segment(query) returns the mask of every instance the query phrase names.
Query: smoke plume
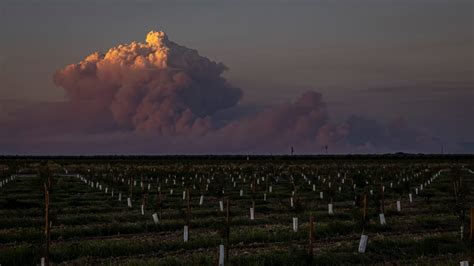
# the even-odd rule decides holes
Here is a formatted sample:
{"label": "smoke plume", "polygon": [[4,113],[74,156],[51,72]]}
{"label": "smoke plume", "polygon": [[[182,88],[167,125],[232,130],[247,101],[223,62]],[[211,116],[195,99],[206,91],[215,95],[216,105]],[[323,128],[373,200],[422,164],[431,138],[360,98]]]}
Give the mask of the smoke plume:
{"label": "smoke plume", "polygon": [[112,48],[104,54],[94,53],[88,56],[81,62],[69,65],[54,74],[54,82],[65,89],[68,98],[73,102],[85,102],[103,107],[104,111],[110,111],[118,128],[140,131],[150,131],[162,135],[172,135],[190,132],[205,132],[212,128],[212,123],[210,118],[216,111],[233,106],[238,102],[242,94],[241,90],[230,85],[226,81],[221,75],[227,68],[221,63],[217,63],[199,55],[197,51],[179,45],[169,40],[165,33],[152,31],[146,36],[146,43],[134,42]]}
{"label": "smoke plume", "polygon": [[259,112],[233,112],[242,114],[225,121],[219,120],[219,115],[229,110],[246,109],[238,105],[242,95],[242,90],[229,84],[222,76],[227,67],[202,56],[196,51],[170,41],[165,33],[152,31],[146,37],[145,43],[137,42],[117,46],[110,49],[104,54],[96,52],[77,63],[69,65],[57,71],[53,77],[54,83],[64,89],[67,98],[65,102],[31,106],[19,109],[0,121],[5,129],[0,135],[4,153],[115,154],[226,153],[286,153],[293,145],[298,153],[321,153],[328,145],[331,153],[354,152],[360,153],[393,151],[400,149],[407,151],[419,150],[430,144],[430,138],[416,130],[408,127],[401,119],[385,124],[361,116],[350,116],[346,121],[338,123],[331,120],[321,94],[314,91],[305,92],[298,99],[267,108]]}

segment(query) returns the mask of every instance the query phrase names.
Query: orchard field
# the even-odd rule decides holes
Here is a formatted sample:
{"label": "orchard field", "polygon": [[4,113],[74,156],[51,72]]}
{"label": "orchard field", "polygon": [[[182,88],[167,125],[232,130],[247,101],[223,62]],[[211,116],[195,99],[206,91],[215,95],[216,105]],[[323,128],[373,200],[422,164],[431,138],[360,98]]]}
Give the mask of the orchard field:
{"label": "orchard field", "polygon": [[384,156],[289,156],[133,157],[0,157],[0,265],[11,265],[172,265],[346,265],[350,264],[371,265],[459,265],[463,261],[473,262],[474,254],[472,237],[474,197],[474,156],[425,156],[392,155]]}

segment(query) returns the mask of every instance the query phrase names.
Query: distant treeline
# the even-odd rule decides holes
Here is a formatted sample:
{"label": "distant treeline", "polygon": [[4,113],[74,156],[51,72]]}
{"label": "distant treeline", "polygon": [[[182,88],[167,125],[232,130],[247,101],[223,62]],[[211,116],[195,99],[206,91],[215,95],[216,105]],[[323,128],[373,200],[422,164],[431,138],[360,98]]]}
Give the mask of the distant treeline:
{"label": "distant treeline", "polygon": [[158,155],[107,155],[85,156],[26,156],[16,155],[0,156],[0,162],[17,161],[49,161],[64,162],[79,161],[82,163],[91,163],[99,161],[118,162],[131,161],[140,162],[173,161],[179,160],[180,161],[244,161],[248,160],[253,161],[257,160],[260,161],[312,161],[316,160],[321,161],[330,161],[335,160],[339,161],[370,160],[440,160],[458,160],[469,161],[474,160],[474,154],[420,154],[394,153],[392,154],[374,154],[362,155],[358,154],[336,155]]}

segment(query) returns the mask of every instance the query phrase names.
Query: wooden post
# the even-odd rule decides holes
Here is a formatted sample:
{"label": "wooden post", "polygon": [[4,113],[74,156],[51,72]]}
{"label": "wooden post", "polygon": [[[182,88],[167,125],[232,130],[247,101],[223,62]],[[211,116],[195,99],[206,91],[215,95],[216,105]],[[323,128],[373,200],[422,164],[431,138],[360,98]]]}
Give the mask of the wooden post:
{"label": "wooden post", "polygon": [[143,181],[143,177],[142,175],[140,182],[141,189],[142,199],[142,203],[143,209],[145,209],[146,199],[146,195]]}
{"label": "wooden post", "polygon": [[185,195],[187,194],[187,199],[185,219],[184,234],[184,236],[185,242],[189,241],[190,237],[189,238],[190,232],[190,223],[191,217],[190,212],[191,214],[190,201],[190,195],[189,188],[186,188]]}
{"label": "wooden post", "polygon": [[191,217],[190,218],[191,213],[190,200],[190,195],[189,188],[186,189],[187,199],[187,221],[188,229],[190,225],[190,221]]}
{"label": "wooden post", "polygon": [[268,192],[268,188],[269,190],[268,185],[268,181],[269,177],[267,175],[265,178],[266,185],[265,183],[266,187],[265,191]]}
{"label": "wooden post", "polygon": [[365,225],[367,214],[367,194],[364,194],[363,201],[363,219]]}
{"label": "wooden post", "polygon": [[255,193],[256,195],[255,177],[252,181],[252,188],[251,190],[252,194],[251,192],[252,196],[252,207],[255,213],[255,201],[256,197]]}
{"label": "wooden post", "polygon": [[313,224],[313,216],[311,211],[310,213],[309,231],[309,245],[308,254],[311,261],[313,257],[313,229],[314,231]]}
{"label": "wooden post", "polygon": [[470,238],[471,242],[470,249],[470,257],[472,263],[474,260],[474,207],[471,207],[470,214]]}
{"label": "wooden post", "polygon": [[159,195],[159,207],[160,217],[160,221],[162,220],[162,216],[163,202],[162,193],[160,188]]}
{"label": "wooden post", "polygon": [[456,185],[456,183],[454,180],[453,184],[454,190],[455,201],[457,204],[458,200],[458,189]]}
{"label": "wooden post", "polygon": [[226,237],[225,244],[225,265],[227,265],[229,260],[229,254],[230,236],[230,204],[229,199],[227,199],[226,204],[226,232],[225,239]]}
{"label": "wooden post", "polygon": [[50,234],[50,229],[49,208],[49,195],[50,191],[51,181],[50,177],[48,175],[48,182],[44,183],[45,201],[45,237],[46,243],[44,253],[45,266],[50,264],[49,260],[50,246],[51,237]]}
{"label": "wooden post", "polygon": [[254,178],[252,182],[252,207],[254,210],[255,212],[255,208],[256,192],[256,179]]}
{"label": "wooden post", "polygon": [[383,184],[382,182],[380,188],[381,196],[381,200],[380,205],[381,203],[380,209],[381,213],[384,213],[384,191]]}
{"label": "wooden post", "polygon": [[471,213],[470,217],[471,215],[470,228],[470,240],[473,241],[474,239],[474,207],[472,207],[471,209]]}
{"label": "wooden post", "polygon": [[190,233],[191,214],[191,200],[190,189],[188,186],[187,191],[187,208],[188,216],[187,214],[188,218],[188,229]]}

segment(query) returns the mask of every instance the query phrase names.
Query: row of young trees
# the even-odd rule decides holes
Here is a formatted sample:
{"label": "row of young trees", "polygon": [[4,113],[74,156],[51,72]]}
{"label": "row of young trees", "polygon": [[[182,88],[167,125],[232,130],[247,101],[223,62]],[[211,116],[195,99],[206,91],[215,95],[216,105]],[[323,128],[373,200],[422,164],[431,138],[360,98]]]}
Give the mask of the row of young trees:
{"label": "row of young trees", "polygon": [[[217,171],[206,177],[201,169],[194,169],[194,175],[190,174],[180,177],[171,170],[165,178],[157,176],[156,171],[134,169],[121,172],[114,169],[87,170],[81,169],[76,176],[92,187],[113,195],[118,192],[120,201],[124,186],[128,188],[127,205],[131,208],[131,203],[139,180],[139,196],[141,200],[142,215],[148,202],[150,191],[157,190],[157,196],[155,200],[155,211],[152,216],[155,223],[162,222],[166,196],[163,192],[165,188],[170,189],[170,195],[181,183],[186,209],[185,214],[184,241],[188,241],[190,232],[192,208],[191,199],[193,191],[199,194],[199,206],[203,201],[206,193],[219,199],[220,210],[225,213],[221,235],[225,257],[227,262],[230,243],[229,239],[231,224],[231,214],[230,207],[235,193],[226,193],[227,190],[239,191],[239,197],[243,196],[244,187],[250,185],[250,219],[254,219],[256,204],[260,189],[265,202],[268,195],[272,193],[275,185],[282,185],[285,175],[264,169],[259,171],[259,175],[253,174],[246,168],[236,171],[230,167],[224,170],[231,172],[228,178],[218,178],[223,172]],[[348,170],[335,173],[318,174],[311,172],[286,175],[291,193],[290,200],[290,210],[298,219],[298,214],[310,210],[309,221],[308,252],[309,259],[313,257],[314,243],[314,216],[310,207],[306,209],[304,201],[315,201],[319,197],[315,187],[320,188],[319,199],[323,199],[326,194],[328,198],[328,213],[333,214],[333,208],[334,198],[339,197],[343,200],[352,194],[354,215],[360,222],[362,232],[361,243],[365,242],[364,247],[359,246],[359,252],[364,253],[367,240],[365,230],[369,223],[371,216],[369,210],[378,208],[380,224],[385,224],[385,219],[386,189],[391,189],[393,193],[398,194],[397,203],[397,210],[401,211],[400,202],[402,198],[408,194],[409,202],[417,195],[440,176],[441,170],[432,175],[433,170],[417,169],[418,171],[410,170],[391,178],[368,178],[369,174],[363,170],[351,175]],[[49,265],[49,251],[51,240],[51,223],[49,217],[49,200],[52,189],[52,181],[53,173],[50,165],[40,166],[39,175],[44,181],[45,209],[45,249],[42,264]],[[463,181],[459,172],[453,172],[453,185],[456,204],[454,209],[459,215],[461,223],[465,223],[467,204],[465,200],[468,189],[463,185]],[[299,194],[300,190],[313,190],[315,197],[303,199]],[[471,218],[470,238],[472,239],[473,227]],[[293,221],[293,228],[297,232],[298,223],[296,218],[296,228]],[[281,166],[278,170],[284,173]],[[141,173],[137,180],[137,173]]]}

